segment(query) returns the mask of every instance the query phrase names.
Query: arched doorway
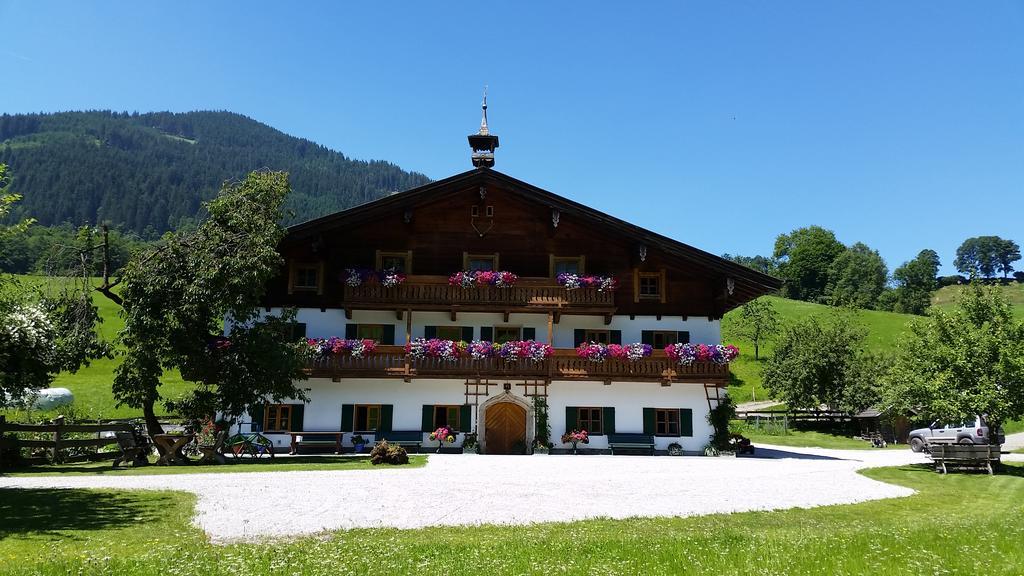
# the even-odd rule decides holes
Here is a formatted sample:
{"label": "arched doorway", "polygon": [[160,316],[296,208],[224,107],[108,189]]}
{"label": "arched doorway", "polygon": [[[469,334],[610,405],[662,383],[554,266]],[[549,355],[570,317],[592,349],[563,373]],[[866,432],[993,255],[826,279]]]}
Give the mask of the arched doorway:
{"label": "arched doorway", "polygon": [[527,430],[527,412],[525,408],[517,403],[509,401],[493,403],[487,407],[484,417],[485,423],[484,428],[485,434],[484,443],[486,454],[510,454],[523,453],[526,446]]}

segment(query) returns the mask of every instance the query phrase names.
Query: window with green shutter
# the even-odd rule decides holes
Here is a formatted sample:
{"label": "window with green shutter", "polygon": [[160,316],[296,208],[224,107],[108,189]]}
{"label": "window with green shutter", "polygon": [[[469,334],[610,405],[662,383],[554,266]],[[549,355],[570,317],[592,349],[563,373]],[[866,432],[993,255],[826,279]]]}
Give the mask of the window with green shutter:
{"label": "window with green shutter", "polygon": [[599,407],[577,407],[577,429],[587,431],[590,436],[604,435],[603,418],[603,409]]}
{"label": "window with green shutter", "polygon": [[566,408],[566,415],[565,432],[570,432],[575,429],[577,429],[577,425],[578,407],[568,406]]}

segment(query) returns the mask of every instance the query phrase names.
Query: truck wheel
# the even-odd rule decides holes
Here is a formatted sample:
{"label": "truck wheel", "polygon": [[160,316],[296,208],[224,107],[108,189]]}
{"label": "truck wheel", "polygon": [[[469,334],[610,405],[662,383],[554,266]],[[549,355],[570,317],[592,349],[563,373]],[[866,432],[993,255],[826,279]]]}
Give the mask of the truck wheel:
{"label": "truck wheel", "polygon": [[910,439],[910,447],[913,452],[918,453],[922,452],[924,445],[924,440],[918,437],[915,437]]}
{"label": "truck wheel", "polygon": [[965,437],[958,440],[958,444],[965,445],[972,445],[974,444],[973,440],[969,437]]}

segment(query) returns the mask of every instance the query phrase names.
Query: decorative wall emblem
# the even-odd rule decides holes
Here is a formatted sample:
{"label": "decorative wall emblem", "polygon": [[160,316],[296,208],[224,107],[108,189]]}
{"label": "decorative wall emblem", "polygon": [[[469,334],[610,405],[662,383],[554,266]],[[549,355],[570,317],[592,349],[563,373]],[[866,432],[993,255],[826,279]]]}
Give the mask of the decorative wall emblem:
{"label": "decorative wall emblem", "polygon": [[647,253],[647,248],[644,244],[639,247],[639,255],[641,263],[646,261]]}
{"label": "decorative wall emblem", "polygon": [[481,199],[481,200],[485,199],[487,191],[485,186],[480,186],[479,191],[479,195]]}
{"label": "decorative wall emblem", "polygon": [[560,220],[560,211],[557,209],[552,209],[551,218],[554,229],[558,227]]}
{"label": "decorative wall emblem", "polygon": [[727,278],[726,285],[727,291],[730,296],[734,294],[735,284],[734,279],[731,278]]}

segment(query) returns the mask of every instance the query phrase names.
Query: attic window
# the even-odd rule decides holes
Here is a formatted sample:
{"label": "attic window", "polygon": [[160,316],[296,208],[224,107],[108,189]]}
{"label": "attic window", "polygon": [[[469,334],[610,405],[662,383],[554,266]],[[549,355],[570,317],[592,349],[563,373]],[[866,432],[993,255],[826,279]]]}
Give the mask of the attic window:
{"label": "attic window", "polygon": [[322,293],[322,264],[314,263],[294,263],[291,267],[289,291],[314,291],[318,293]]}

